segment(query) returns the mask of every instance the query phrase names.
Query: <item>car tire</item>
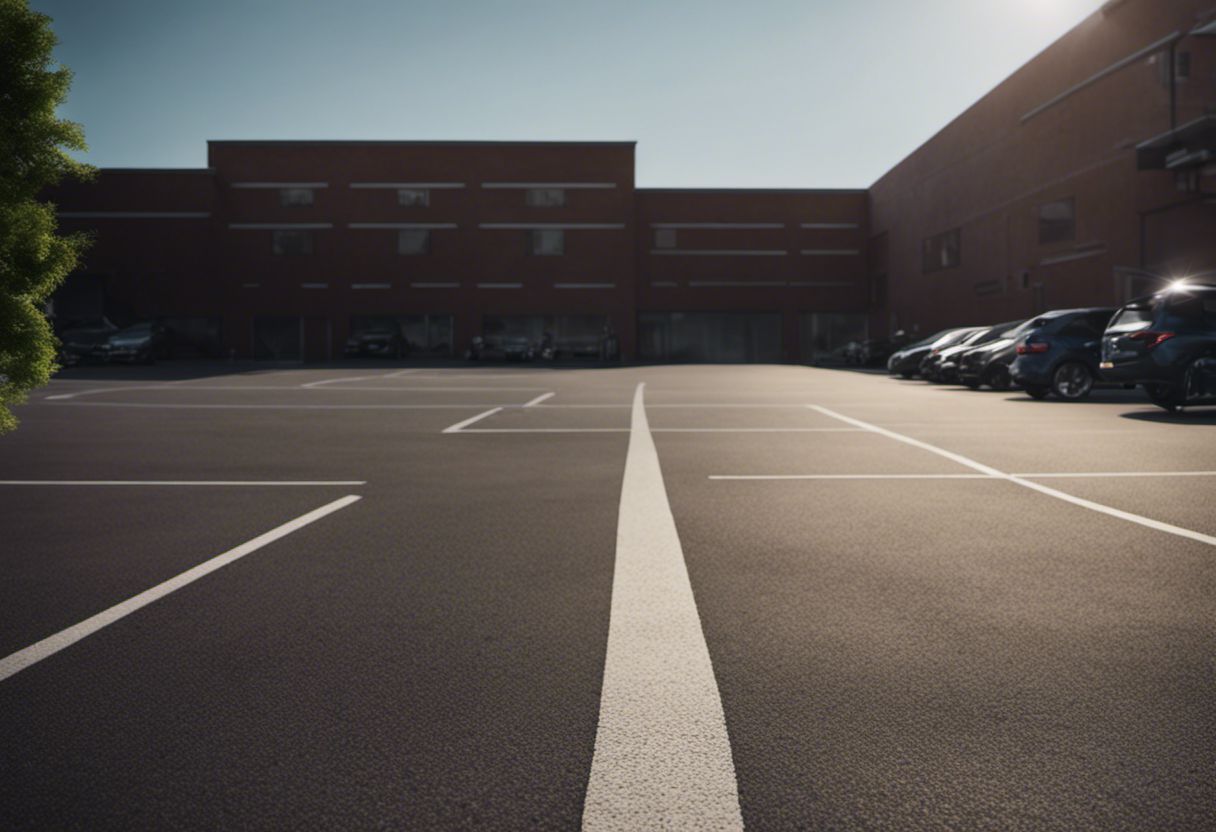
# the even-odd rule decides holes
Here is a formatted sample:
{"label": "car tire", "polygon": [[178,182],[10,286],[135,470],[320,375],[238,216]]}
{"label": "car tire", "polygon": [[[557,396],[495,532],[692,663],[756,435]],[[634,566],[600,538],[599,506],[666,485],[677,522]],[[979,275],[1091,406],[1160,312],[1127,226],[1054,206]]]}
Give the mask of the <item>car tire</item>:
{"label": "car tire", "polygon": [[1179,412],[1185,401],[1184,391],[1175,385],[1161,383],[1143,385],[1144,391],[1152,403],[1171,413]]}
{"label": "car tire", "polygon": [[1092,390],[1094,379],[1093,374],[1085,364],[1078,362],[1066,362],[1059,365],[1052,374],[1051,392],[1061,399],[1070,400],[1079,400],[1088,396]]}
{"label": "car tire", "polygon": [[973,390],[979,389],[980,385],[981,386],[979,381],[975,379],[968,378],[962,380],[961,383],[966,387]]}
{"label": "car tire", "polygon": [[994,390],[1002,391],[1007,390],[1012,386],[1012,380],[1008,368],[1002,365],[997,366],[988,370],[983,381]]}
{"label": "car tire", "polygon": [[902,372],[898,375],[905,380],[909,380],[913,378],[913,373],[906,372]]}
{"label": "car tire", "polygon": [[1026,393],[1033,398],[1039,400],[1045,399],[1053,389],[1050,386],[1027,384],[1022,387]]}

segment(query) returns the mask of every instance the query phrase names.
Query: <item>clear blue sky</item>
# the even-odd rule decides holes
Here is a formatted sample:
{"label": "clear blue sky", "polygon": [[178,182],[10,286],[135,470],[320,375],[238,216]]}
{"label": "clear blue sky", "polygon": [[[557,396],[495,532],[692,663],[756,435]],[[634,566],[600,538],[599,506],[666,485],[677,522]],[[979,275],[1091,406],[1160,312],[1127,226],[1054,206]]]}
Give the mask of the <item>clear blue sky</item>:
{"label": "clear blue sky", "polygon": [[1099,6],[1098,0],[599,0],[58,0],[30,0],[31,7],[52,16],[60,43],[55,56],[76,73],[63,115],[84,124],[91,151],[82,157],[99,166],[204,166],[206,139],[637,140],[637,184],[648,187],[866,187],[983,94]]}

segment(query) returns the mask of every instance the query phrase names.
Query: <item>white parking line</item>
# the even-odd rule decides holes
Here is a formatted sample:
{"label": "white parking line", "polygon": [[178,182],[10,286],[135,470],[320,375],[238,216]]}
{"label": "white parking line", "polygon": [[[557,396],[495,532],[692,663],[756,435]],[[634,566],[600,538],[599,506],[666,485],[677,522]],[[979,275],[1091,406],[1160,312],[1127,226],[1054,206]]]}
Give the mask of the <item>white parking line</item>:
{"label": "white parking line", "polygon": [[257,550],[361,499],[358,495],[348,495],[298,517],[221,554],[73,626],[59,632],[0,660],[0,682],[5,679],[116,622],[149,604]]}
{"label": "white parking line", "polygon": [[583,830],[695,829],[742,830],[735,771],[720,698],[644,406],[642,383],[634,395],[630,436],[621,495],[607,651],[597,732],[582,822]]}
{"label": "white parking line", "polygon": [[9,486],[245,486],[268,487],[298,487],[357,486],[366,485],[366,481],[147,481],[122,480],[0,480],[0,485]]}
{"label": "white parking line", "polygon": [[339,411],[380,410],[387,411],[472,409],[490,407],[518,407],[518,405],[495,405],[484,403],[438,404],[229,404],[207,403],[169,403],[72,401],[70,402],[57,402],[52,406],[77,407],[150,409],[174,409],[231,410],[274,410]]}
{"label": "white parking line", "polygon": [[404,369],[382,376],[385,378],[396,378],[411,374],[415,374],[421,372],[421,368],[412,368],[410,369]]}
{"label": "white parking line", "polygon": [[1032,479],[1051,478],[1097,478],[1120,477],[1171,477],[1216,476],[1216,471],[1144,471],[1140,472],[1061,472],[1039,473],[1015,473],[1010,476]]}
{"label": "white parking line", "polygon": [[522,406],[527,407],[534,407],[554,396],[555,396],[555,392],[547,392],[531,400]]}
{"label": "white parking line", "polygon": [[493,415],[504,409],[500,405],[475,416],[445,428],[441,433],[448,434],[462,432],[462,429],[481,420]]}
{"label": "white parking line", "polygon": [[343,377],[327,379],[312,382],[299,385],[301,389],[312,389],[323,386],[332,384],[375,379],[388,376],[359,376],[357,377]]}
{"label": "white parking line", "polygon": [[1216,537],[1155,520],[1091,501],[1062,492],[1015,474],[1007,474],[969,458],[921,441],[835,412],[817,405],[809,405],[813,410],[895,440],[933,453],[993,477],[997,477],[1069,503],[1150,528],[1211,545],[1216,546]]}
{"label": "white parking line", "polygon": [[792,474],[788,475],[709,475],[708,480],[735,481],[796,480],[915,480],[938,479],[1003,479],[985,474],[807,474]]}

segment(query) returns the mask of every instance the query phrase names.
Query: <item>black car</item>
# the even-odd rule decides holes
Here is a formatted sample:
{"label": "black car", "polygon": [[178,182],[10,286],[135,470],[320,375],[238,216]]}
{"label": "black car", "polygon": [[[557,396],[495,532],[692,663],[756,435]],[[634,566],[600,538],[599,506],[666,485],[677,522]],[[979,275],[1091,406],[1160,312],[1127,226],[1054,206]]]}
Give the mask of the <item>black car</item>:
{"label": "black car", "polygon": [[933,349],[922,362],[920,375],[927,380],[942,383],[955,383],[959,382],[958,365],[959,358],[969,350],[997,339],[1006,331],[1018,325],[1019,321],[1012,321],[985,328],[979,328],[960,341],[951,345]]}
{"label": "black car", "polygon": [[1016,342],[1023,336],[1043,325],[1046,319],[1040,316],[1025,321],[1003,332],[995,339],[962,353],[957,359],[959,380],[964,385],[975,389],[985,385],[997,390],[1008,390],[1014,383],[1009,368],[1016,355]]}
{"label": "black car", "polygon": [[[912,378],[919,370],[920,365],[925,356],[944,339],[951,337],[959,333],[968,333],[971,328],[955,328],[940,331],[922,340],[909,345],[891,355],[887,362],[888,373],[908,379]],[[964,336],[958,335],[959,339]]]}
{"label": "black car", "polygon": [[1100,344],[1103,331],[1116,310],[1107,307],[1051,311],[1040,317],[1045,323],[1018,341],[1015,347],[1016,357],[1010,367],[1011,378],[1033,398],[1041,399],[1051,394],[1064,399],[1080,399],[1089,395],[1095,383],[1099,380]]}
{"label": "black car", "polygon": [[63,326],[58,333],[60,344],[58,360],[63,366],[70,366],[90,360],[100,360],[98,347],[105,344],[111,335],[120,329],[104,317],[99,319],[86,321],[77,320]]}
{"label": "black car", "polygon": [[105,342],[95,346],[93,353],[96,358],[108,362],[152,363],[159,358],[171,358],[173,350],[172,334],[163,326],[154,322],[146,321],[131,325],[110,335]]}
{"label": "black car", "polygon": [[382,327],[363,330],[353,333],[347,340],[344,346],[344,355],[348,357],[375,357],[402,358],[408,350],[399,330],[391,327]]}
{"label": "black car", "polygon": [[1185,405],[1216,402],[1216,286],[1191,284],[1180,281],[1168,289],[1132,301],[1119,309],[1110,322],[1102,338],[1102,360],[1100,366],[1103,376],[1113,381],[1140,384],[1153,402],[1171,412]]}

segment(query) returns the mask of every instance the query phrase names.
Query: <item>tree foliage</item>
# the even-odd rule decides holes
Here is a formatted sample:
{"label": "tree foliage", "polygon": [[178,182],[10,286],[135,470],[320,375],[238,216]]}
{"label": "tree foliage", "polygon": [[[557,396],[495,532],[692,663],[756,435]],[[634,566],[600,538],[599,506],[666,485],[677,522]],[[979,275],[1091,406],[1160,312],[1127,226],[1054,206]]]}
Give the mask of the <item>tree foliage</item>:
{"label": "tree foliage", "polygon": [[38,200],[43,191],[64,177],[89,178],[94,169],[69,157],[67,150],[86,150],[82,126],[56,117],[56,108],[66,99],[72,72],[51,62],[56,41],[48,16],[31,11],[24,0],[0,0],[0,434],[17,425],[9,407],[24,400],[29,390],[47,382],[55,367],[56,341],[43,310],[47,298],[74,268],[88,241],[86,235],[58,235],[54,205]]}

